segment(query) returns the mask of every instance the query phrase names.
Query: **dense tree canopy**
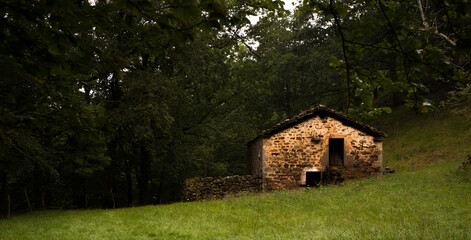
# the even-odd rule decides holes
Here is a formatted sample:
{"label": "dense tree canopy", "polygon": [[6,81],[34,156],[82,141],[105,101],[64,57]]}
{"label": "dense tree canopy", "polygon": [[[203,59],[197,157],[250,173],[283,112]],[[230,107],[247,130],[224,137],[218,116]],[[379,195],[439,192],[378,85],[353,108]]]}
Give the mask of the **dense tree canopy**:
{"label": "dense tree canopy", "polygon": [[[195,176],[219,176],[245,173],[245,143],[269,126],[318,104],[324,104],[360,119],[368,119],[390,111],[392,106],[405,103],[418,112],[434,109],[441,104],[452,103],[457,111],[469,115],[470,92],[471,6],[464,1],[353,1],[304,1],[295,12],[282,11],[282,1],[256,0],[247,1],[233,0],[176,1],[172,0],[62,1],[58,0],[36,1],[1,0],[0,91],[0,212],[5,213],[10,198],[12,210],[39,209],[55,207],[103,207],[107,208],[176,201],[180,200],[180,189],[184,179]],[[260,14],[258,23],[251,24],[247,17]]]}
{"label": "dense tree canopy", "polygon": [[469,50],[471,33],[469,28],[470,14],[470,6],[464,1],[386,1],[382,0],[374,1],[315,1],[305,0],[303,9],[336,28],[338,33],[342,56],[335,59],[332,63],[346,79],[347,84],[348,106],[356,106],[374,115],[381,110],[390,110],[375,108],[373,99],[382,91],[391,91],[402,92],[408,105],[417,111],[425,111],[438,105],[430,97],[431,93],[453,91],[457,87],[465,87],[469,82]]}

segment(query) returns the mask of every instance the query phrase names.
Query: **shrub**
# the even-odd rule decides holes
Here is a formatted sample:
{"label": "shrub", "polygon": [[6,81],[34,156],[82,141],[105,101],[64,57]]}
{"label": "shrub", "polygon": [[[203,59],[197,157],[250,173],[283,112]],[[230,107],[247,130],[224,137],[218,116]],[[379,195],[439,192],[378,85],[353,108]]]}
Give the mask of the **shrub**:
{"label": "shrub", "polygon": [[467,155],[468,159],[465,161],[459,166],[458,166],[454,172],[454,174],[463,180],[467,182],[471,182],[471,155]]}

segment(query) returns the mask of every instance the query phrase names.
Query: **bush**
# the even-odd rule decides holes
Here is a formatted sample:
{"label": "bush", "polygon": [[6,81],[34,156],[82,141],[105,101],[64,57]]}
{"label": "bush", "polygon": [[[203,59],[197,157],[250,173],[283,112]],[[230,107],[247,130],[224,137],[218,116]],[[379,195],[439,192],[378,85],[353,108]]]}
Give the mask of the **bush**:
{"label": "bush", "polygon": [[324,174],[323,172],[323,178],[322,183],[328,185],[328,184],[332,184],[334,185],[342,183],[345,180],[344,175],[344,169],[336,169],[334,168],[328,167],[325,170]]}
{"label": "bush", "polygon": [[458,166],[454,172],[454,174],[463,180],[467,182],[471,182],[471,155],[468,155],[468,159],[465,161],[459,166]]}

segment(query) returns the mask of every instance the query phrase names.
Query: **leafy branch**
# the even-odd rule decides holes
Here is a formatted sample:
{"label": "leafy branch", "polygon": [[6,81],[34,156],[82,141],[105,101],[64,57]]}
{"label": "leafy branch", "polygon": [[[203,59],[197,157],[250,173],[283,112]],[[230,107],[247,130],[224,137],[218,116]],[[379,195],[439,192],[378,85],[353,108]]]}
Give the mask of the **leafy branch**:
{"label": "leafy branch", "polygon": [[346,114],[348,114],[349,108],[351,104],[350,81],[351,83],[350,70],[350,66],[349,61],[347,55],[346,39],[343,33],[342,27],[338,16],[334,10],[333,5],[333,0],[330,0],[329,5],[330,10],[334,17],[335,22],[341,37],[342,45],[342,51],[346,66],[347,86],[348,101],[347,102]]}

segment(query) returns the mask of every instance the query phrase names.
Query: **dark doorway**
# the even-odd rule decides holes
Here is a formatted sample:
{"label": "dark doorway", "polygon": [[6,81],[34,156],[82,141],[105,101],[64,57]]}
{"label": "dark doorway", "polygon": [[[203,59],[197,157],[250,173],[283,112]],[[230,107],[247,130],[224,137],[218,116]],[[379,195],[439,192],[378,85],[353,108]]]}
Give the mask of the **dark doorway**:
{"label": "dark doorway", "polygon": [[317,187],[321,181],[322,176],[321,173],[322,172],[306,172],[306,186],[309,187]]}
{"label": "dark doorway", "polygon": [[343,166],[344,164],[344,139],[342,138],[333,138],[329,139],[329,165],[332,166]]}

